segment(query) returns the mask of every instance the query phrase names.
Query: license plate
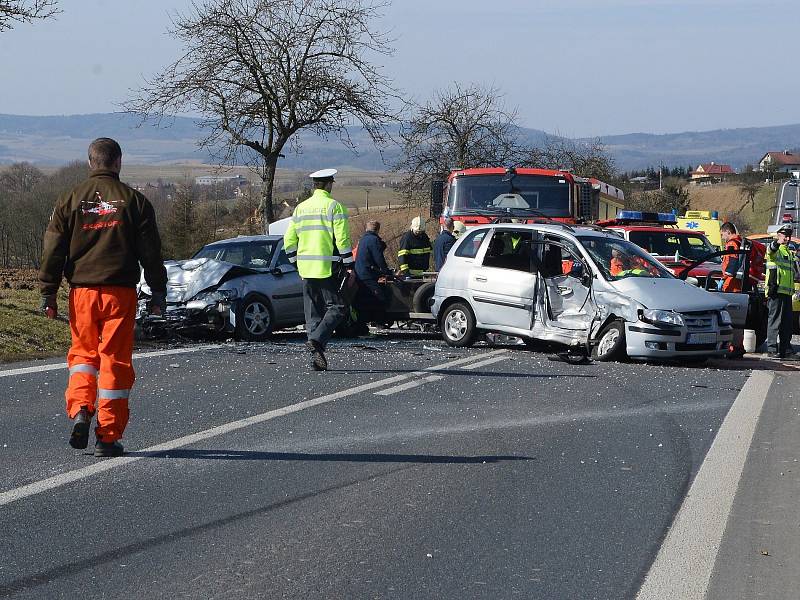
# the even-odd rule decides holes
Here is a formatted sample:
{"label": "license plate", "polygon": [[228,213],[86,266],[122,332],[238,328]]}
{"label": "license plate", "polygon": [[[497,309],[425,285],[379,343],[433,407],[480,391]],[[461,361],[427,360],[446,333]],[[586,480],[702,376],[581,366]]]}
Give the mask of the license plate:
{"label": "license plate", "polygon": [[707,344],[716,343],[717,339],[716,333],[695,333],[687,335],[686,344]]}

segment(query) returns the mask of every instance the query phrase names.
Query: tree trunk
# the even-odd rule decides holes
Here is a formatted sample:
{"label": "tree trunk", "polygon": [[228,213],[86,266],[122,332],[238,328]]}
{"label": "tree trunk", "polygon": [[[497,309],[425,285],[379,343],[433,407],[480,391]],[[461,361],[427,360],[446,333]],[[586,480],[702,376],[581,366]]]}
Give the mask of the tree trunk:
{"label": "tree trunk", "polygon": [[262,188],[261,209],[263,233],[267,235],[270,222],[274,222],[273,195],[274,182],[277,166],[277,157],[266,156],[262,172]]}

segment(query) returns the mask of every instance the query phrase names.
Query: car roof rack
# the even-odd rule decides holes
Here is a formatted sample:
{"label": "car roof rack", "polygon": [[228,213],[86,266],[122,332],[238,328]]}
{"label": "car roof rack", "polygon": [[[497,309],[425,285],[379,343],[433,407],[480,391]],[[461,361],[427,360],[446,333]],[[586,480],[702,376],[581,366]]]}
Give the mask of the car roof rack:
{"label": "car roof rack", "polygon": [[567,224],[553,219],[544,215],[538,215],[540,216],[517,217],[497,217],[492,220],[490,224],[540,224],[555,225],[563,228],[571,232],[574,232],[574,228]]}

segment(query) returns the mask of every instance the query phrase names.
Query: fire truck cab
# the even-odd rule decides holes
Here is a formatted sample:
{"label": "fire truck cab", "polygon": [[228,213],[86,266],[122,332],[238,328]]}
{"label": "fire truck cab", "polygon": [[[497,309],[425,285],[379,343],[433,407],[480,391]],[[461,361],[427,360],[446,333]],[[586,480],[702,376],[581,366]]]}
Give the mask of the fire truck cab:
{"label": "fire truck cab", "polygon": [[506,168],[498,167],[453,170],[445,181],[433,181],[431,193],[431,216],[441,219],[448,217],[464,223],[467,227],[491,222],[500,218],[510,218],[520,222],[535,222],[542,219],[555,220],[567,223],[589,222],[613,217],[624,205],[624,195],[621,190],[596,179],[578,177],[567,171],[527,168]]}

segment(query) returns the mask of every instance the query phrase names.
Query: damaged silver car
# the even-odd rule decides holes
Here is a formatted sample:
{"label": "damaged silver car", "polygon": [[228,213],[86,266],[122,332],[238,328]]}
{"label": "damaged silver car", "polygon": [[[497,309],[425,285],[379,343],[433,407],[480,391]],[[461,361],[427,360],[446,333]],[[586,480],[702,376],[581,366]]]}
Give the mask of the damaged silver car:
{"label": "damaged silver car", "polygon": [[734,321],[728,309],[746,312],[747,307],[733,306],[724,298],[681,281],[644,250],[610,232],[594,227],[570,226],[555,222],[548,224],[498,224],[474,227],[457,241],[436,281],[432,310],[441,328],[444,340],[452,346],[470,346],[481,332],[497,332],[521,338],[527,342],[555,342],[599,360],[617,360],[625,357],[702,359],[724,355],[732,338]]}
{"label": "damaged silver car", "polygon": [[263,341],[276,329],[293,327],[304,323],[302,282],[295,268],[288,260],[283,249],[282,237],[275,235],[243,236],[215,242],[202,247],[190,260],[164,261],[168,276],[167,291],[167,312],[160,317],[147,315],[147,303],[150,297],[150,290],[143,278],[139,285],[139,305],[136,319],[144,335],[156,335],[165,330],[192,332],[203,331],[214,334],[231,334],[238,340]]}

